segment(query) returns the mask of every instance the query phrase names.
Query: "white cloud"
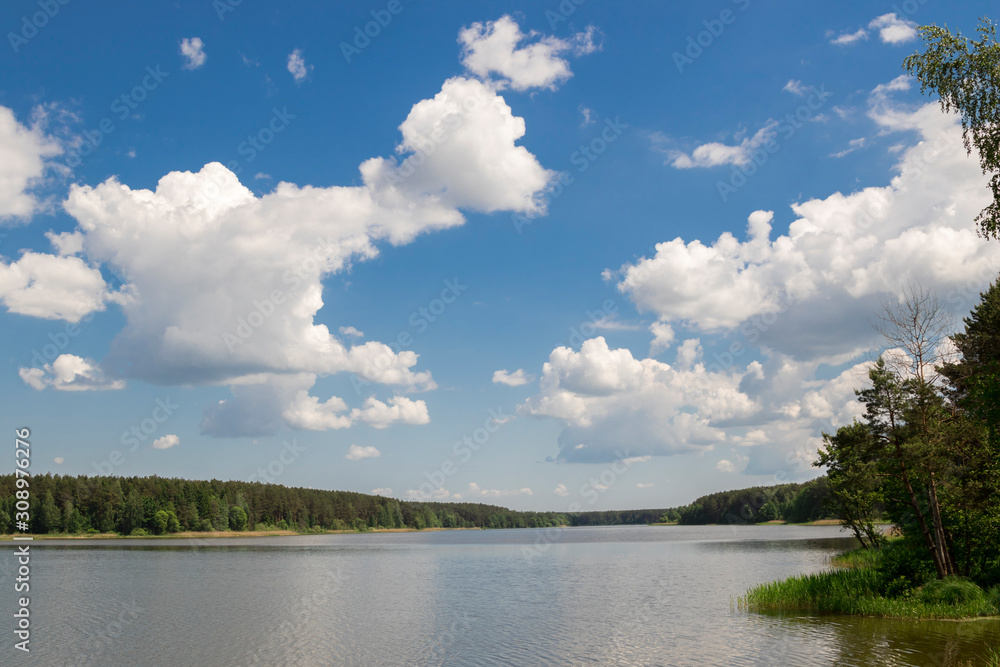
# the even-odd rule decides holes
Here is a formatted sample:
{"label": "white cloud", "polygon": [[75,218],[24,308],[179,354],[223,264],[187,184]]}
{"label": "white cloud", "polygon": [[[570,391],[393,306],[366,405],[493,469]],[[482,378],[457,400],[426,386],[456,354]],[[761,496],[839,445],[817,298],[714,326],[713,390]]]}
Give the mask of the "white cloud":
{"label": "white cloud", "polygon": [[570,493],[565,484],[561,483],[557,485],[554,491],[555,495],[562,497],[566,497],[570,495]]}
{"label": "white cloud", "polygon": [[[508,86],[519,91],[535,88],[554,89],[572,76],[569,64],[561,55],[568,52],[579,56],[601,49],[600,45],[595,42],[596,32],[592,26],[568,40],[560,39],[553,36],[541,36],[535,32],[523,34],[517,24],[510,16],[506,15],[497,20],[484,23],[474,23],[460,31],[459,41],[462,45],[462,64],[472,73],[483,78],[489,77],[491,73],[496,73],[501,78],[495,84],[500,88]],[[521,47],[517,46],[534,38],[538,39]]]}
{"label": "white cloud", "polygon": [[[544,212],[543,193],[558,175],[542,167],[531,153],[514,143],[526,134],[524,120],[514,116],[502,97],[483,82],[457,77],[445,82],[440,92],[434,98],[417,103],[400,127],[404,139],[396,149],[399,155],[411,154],[400,161],[374,157],[361,165],[362,176],[379,199],[388,202],[418,200],[428,207],[433,204],[448,210],[460,208],[482,211],[514,210],[536,213]],[[456,212],[456,220],[441,221],[441,227],[462,223]]]}
{"label": "white cloud", "polygon": [[524,385],[534,381],[534,377],[525,373],[524,369],[518,369],[514,372],[510,373],[505,369],[495,371],[492,378],[493,383],[503,384],[512,387]]}
{"label": "white cloud", "polygon": [[880,38],[883,43],[898,44],[914,40],[917,36],[916,23],[899,17],[894,13],[888,13],[879,16],[871,21],[868,27],[874,30],[878,30]]}
{"label": "white cloud", "polygon": [[306,79],[313,67],[312,65],[307,65],[302,54],[302,50],[297,48],[287,56],[287,69],[292,75],[296,82],[300,82]]}
{"label": "white cloud", "polygon": [[393,492],[391,488],[385,487],[378,488],[372,489],[370,493],[374,495],[378,495],[387,497],[391,497]]}
{"label": "white cloud", "polygon": [[[8,264],[0,260],[0,299],[10,312],[46,319],[61,319],[74,323],[92,312],[105,310],[105,300],[111,298],[99,270],[89,265],[77,256],[57,256],[29,251],[24,253],[17,261]],[[54,237],[60,253],[72,249],[74,238]]]}
{"label": "white cloud", "polygon": [[339,332],[344,335],[354,337],[363,337],[364,333],[356,328],[352,326],[343,326],[339,328]]}
{"label": "white cloud", "polygon": [[[355,461],[367,458],[376,458],[381,457],[381,453],[375,446],[360,446],[356,444],[352,444],[350,447],[348,452],[345,456],[346,459]],[[388,493],[392,493],[390,489]]]}
{"label": "white cloud", "polygon": [[739,389],[743,374],[707,373],[701,364],[689,369],[676,368],[653,359],[635,359],[628,349],[610,349],[603,337],[584,341],[579,352],[562,346],[553,350],[543,368],[539,394],[527,400],[520,408],[520,412],[561,421],[565,426],[559,437],[560,450],[559,459],[569,461],[605,461],[626,458],[630,464],[645,460],[652,455],[667,455],[709,449],[727,439],[719,424],[752,414],[755,410],[754,402]]}
{"label": "white cloud", "polygon": [[46,159],[62,153],[62,149],[57,140],[45,135],[40,124],[30,128],[20,124],[11,109],[0,105],[0,222],[11,219],[26,220],[39,209],[40,204],[37,198],[30,193],[32,187],[40,182],[47,166]]}
{"label": "white cloud", "polygon": [[849,45],[861,40],[865,40],[869,37],[867,31],[863,28],[859,28],[858,30],[852,33],[843,33],[831,39],[830,43],[837,45]]}
{"label": "white cloud", "polygon": [[581,114],[582,118],[581,122],[579,126],[581,129],[593,125],[596,121],[594,117],[595,115],[592,109],[582,105],[580,105],[579,110]]}
{"label": "white cloud", "polygon": [[654,487],[656,485],[653,483],[638,483],[637,482],[636,487],[641,489],[645,489]]}
{"label": "white cloud", "polygon": [[64,457],[56,457],[53,459],[56,464],[60,465],[64,463],[65,461]]}
{"label": "white cloud", "polygon": [[180,41],[180,52],[186,60],[183,66],[185,69],[194,70],[204,65],[207,57],[204,51],[204,44],[200,37],[194,37],[192,38],[185,38]]}
{"label": "white cloud", "polygon": [[726,231],[713,244],[677,239],[655,245],[656,253],[604,276],[618,279],[618,288],[643,311],[653,313],[660,322],[673,325],[679,322],[704,331],[739,330],[749,342],[806,358],[842,362],[868,345],[871,336],[867,318],[883,295],[898,295],[905,284],[915,282],[942,293],[971,284],[986,284],[1000,264],[1000,247],[979,240],[972,221],[987,201],[986,181],[976,161],[965,153],[957,117],[940,113],[936,103],[909,110],[892,102],[891,94],[908,86],[904,77],[874,89],[870,99],[869,116],[883,132],[916,132],[920,141],[900,154],[895,175],[888,185],[867,187],[846,195],[840,193],[791,205],[796,217],[786,233],[771,240],[772,211],[755,211],[749,216],[747,238],[742,242]]}
{"label": "white cloud", "polygon": [[778,121],[770,120],[752,136],[743,138],[740,143],[734,145],[712,142],[698,146],[689,154],[676,150],[666,150],[671,166],[678,169],[703,168],[725,165],[741,166],[751,161],[754,151],[775,138],[777,134]]}
{"label": "white cloud", "polygon": [[118,390],[125,387],[125,381],[118,379],[109,379],[93,361],[70,354],[62,354],[51,363],[39,368],[19,368],[19,375],[24,382],[34,389],[39,391],[49,388],[61,391]]}
{"label": "white cloud", "polygon": [[294,428],[321,431],[347,428],[358,422],[365,423],[377,429],[384,429],[395,423],[414,425],[426,424],[430,421],[426,403],[421,400],[414,401],[403,396],[394,396],[384,403],[370,396],[361,407],[348,411],[346,401],[334,395],[322,404],[317,397],[309,395],[307,390],[301,388],[281,415],[287,424]]}
{"label": "white cloud", "polygon": [[410,500],[418,501],[439,500],[457,500],[462,498],[462,493],[454,493],[442,487],[429,492],[424,492],[414,489],[407,490],[406,495]]}
{"label": "white cloud", "polygon": [[[377,256],[380,241],[402,246],[421,234],[464,224],[461,209],[489,212],[507,210],[544,212],[542,194],[556,173],[544,169],[530,152],[515,143],[525,134],[524,120],[514,116],[502,97],[481,82],[456,77],[444,83],[440,94],[416,104],[400,127],[403,138],[396,151],[403,161],[374,158],[362,163],[360,185],[319,187],[279,183],[272,192],[258,198],[221,164],[210,163],[197,172],[172,172],[161,178],[155,190],[134,190],[112,178],[96,186],[72,186],[64,207],[78,222],[86,261],[105,264],[129,279],[125,296],[109,295],[120,303],[127,322],[102,363],[135,378],[158,384],[229,384],[234,397],[207,408],[201,428],[212,435],[254,435],[273,432],[284,425],[313,429],[342,428],[360,421],[379,428],[390,423],[427,423],[426,404],[394,396],[388,404],[375,401],[351,410],[332,399],[321,404],[306,392],[319,377],[345,372],[356,374],[361,382],[393,385],[407,391],[435,388],[430,372],[415,370],[419,355],[409,350],[397,352],[377,341],[351,345],[314,320],[322,305],[323,278]],[[98,272],[79,257],[38,256],[4,271],[0,289],[12,311],[76,320],[101,306],[103,285]],[[27,263],[48,268],[54,280],[25,278]],[[80,244],[60,237],[63,252]],[[59,282],[57,268],[73,277]],[[352,336],[356,329],[345,327],[340,336]],[[20,293],[32,288],[32,299]]]}
{"label": "white cloud", "polygon": [[717,462],[715,467],[718,471],[723,472],[729,473],[736,472],[736,468],[734,464],[730,461],[726,459],[722,459]]}
{"label": "white cloud", "polygon": [[171,448],[180,444],[180,440],[178,436],[173,434],[169,434],[162,437],[155,439],[152,444],[152,448],[162,450]]}
{"label": "white cloud", "polygon": [[484,489],[474,482],[470,482],[467,492],[462,493],[462,497],[469,496],[476,498],[494,498],[526,495],[530,496],[534,493],[531,488],[525,487],[514,489]]}
{"label": "white cloud", "polygon": [[650,345],[650,350],[649,354],[652,356],[661,351],[667,350],[675,340],[675,334],[674,330],[669,324],[662,322],[655,322],[648,328],[653,335],[653,339]]}
{"label": "white cloud", "polygon": [[867,139],[863,137],[848,141],[848,148],[832,154],[831,157],[840,158],[845,156],[863,147],[867,144]]}
{"label": "white cloud", "polygon": [[810,89],[802,84],[802,82],[798,80],[790,79],[783,88],[783,90],[799,96],[802,96],[810,92]]}

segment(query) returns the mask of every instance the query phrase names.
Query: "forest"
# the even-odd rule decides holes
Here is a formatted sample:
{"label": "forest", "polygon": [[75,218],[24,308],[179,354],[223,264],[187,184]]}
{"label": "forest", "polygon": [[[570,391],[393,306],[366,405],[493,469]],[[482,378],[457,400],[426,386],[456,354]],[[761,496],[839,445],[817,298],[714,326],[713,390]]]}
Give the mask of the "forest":
{"label": "forest", "polygon": [[[182,531],[244,531],[287,530],[300,531],[450,528],[530,528],[534,527],[642,524],[673,521],[688,524],[721,523],[753,523],[777,519],[807,521],[830,516],[823,505],[827,495],[825,477],[810,482],[723,492],[701,497],[690,505],[668,509],[622,510],[568,513],[516,511],[497,506],[477,503],[412,502],[353,492],[295,488],[257,482],[225,481],[200,481],[155,477],[65,476],[45,474],[30,478],[30,532],[37,534],[58,533],[78,534],[113,533],[124,535],[166,534]],[[16,482],[14,474],[0,477],[0,532],[11,533],[14,527]]]}

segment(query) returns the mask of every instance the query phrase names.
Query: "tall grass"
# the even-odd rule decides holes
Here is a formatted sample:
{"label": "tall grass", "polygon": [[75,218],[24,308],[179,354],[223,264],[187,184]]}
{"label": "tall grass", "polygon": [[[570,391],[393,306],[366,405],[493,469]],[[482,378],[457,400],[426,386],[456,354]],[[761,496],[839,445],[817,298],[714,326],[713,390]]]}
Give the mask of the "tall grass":
{"label": "tall grass", "polygon": [[[919,589],[912,589],[895,596],[887,596],[882,576],[877,567],[881,557],[880,552],[862,551],[846,552],[832,560],[834,564],[841,565],[841,569],[814,574],[794,576],[785,580],[758,585],[736,600],[739,610],[770,613],[793,612],[829,613],[915,619],[959,619],[1000,613],[995,595],[984,595],[976,585],[968,581],[931,583]],[[955,596],[942,595],[936,592],[944,586],[949,589],[957,587],[979,593]]]}

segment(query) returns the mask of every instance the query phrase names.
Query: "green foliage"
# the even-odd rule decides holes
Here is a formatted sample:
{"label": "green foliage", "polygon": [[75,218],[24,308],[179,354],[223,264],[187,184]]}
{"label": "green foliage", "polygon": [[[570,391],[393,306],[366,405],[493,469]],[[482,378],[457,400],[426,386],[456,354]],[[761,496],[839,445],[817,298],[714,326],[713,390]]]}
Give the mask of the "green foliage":
{"label": "green foliage", "polygon": [[241,507],[235,506],[230,509],[229,514],[229,529],[236,531],[242,531],[246,528],[247,522],[247,514]]}
{"label": "green foliage", "polygon": [[129,535],[135,537],[144,537],[149,535],[148,531],[141,527],[137,527],[130,532]]}
{"label": "green foliage", "polygon": [[738,599],[737,604],[741,610],[784,613],[793,612],[833,613],[900,618],[965,618],[997,614],[1000,592],[987,595],[974,583],[959,579],[933,580],[918,591],[906,588],[887,594],[885,579],[890,569],[882,561],[896,546],[902,552],[907,546],[897,540],[881,549],[851,551],[836,557],[833,563],[847,566],[836,570],[795,577],[754,587]]}
{"label": "green foliage", "polygon": [[161,535],[165,533],[168,525],[168,516],[166,511],[160,510],[155,513],[152,520],[152,529],[154,534]]}
{"label": "green foliage", "polygon": [[936,579],[924,585],[919,591],[919,600],[926,604],[945,604],[954,606],[976,604],[982,604],[986,601],[984,591],[974,583],[959,577],[947,577],[943,579]]}
{"label": "green foliage", "polygon": [[994,200],[976,218],[982,235],[1000,239],[1000,172],[1000,125],[1000,45],[996,40],[995,25],[985,17],[978,28],[980,39],[976,40],[949,31],[947,27],[922,26],[918,29],[926,45],[923,53],[915,53],[905,59],[904,67],[920,81],[922,93],[930,90],[939,94],[942,110],[961,113],[965,148],[971,153],[973,147],[978,151],[982,170],[991,177],[989,186]]}

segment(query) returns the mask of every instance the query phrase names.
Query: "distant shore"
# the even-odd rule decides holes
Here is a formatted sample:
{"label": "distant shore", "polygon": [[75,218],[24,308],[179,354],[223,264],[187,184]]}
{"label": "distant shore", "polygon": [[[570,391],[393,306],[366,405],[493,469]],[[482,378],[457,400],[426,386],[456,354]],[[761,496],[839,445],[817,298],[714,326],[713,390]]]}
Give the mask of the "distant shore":
{"label": "distant shore", "polygon": [[126,536],[115,533],[33,534],[0,535],[0,541],[13,541],[14,537],[30,537],[34,540],[77,540],[81,541],[92,540],[127,539],[184,539],[295,536],[334,534],[391,533],[414,532],[433,532],[451,530],[479,530],[479,528],[456,527],[452,528],[434,527],[421,529],[409,528],[380,528],[363,531],[351,530],[294,531],[290,530],[236,531],[187,531],[158,535]]}

